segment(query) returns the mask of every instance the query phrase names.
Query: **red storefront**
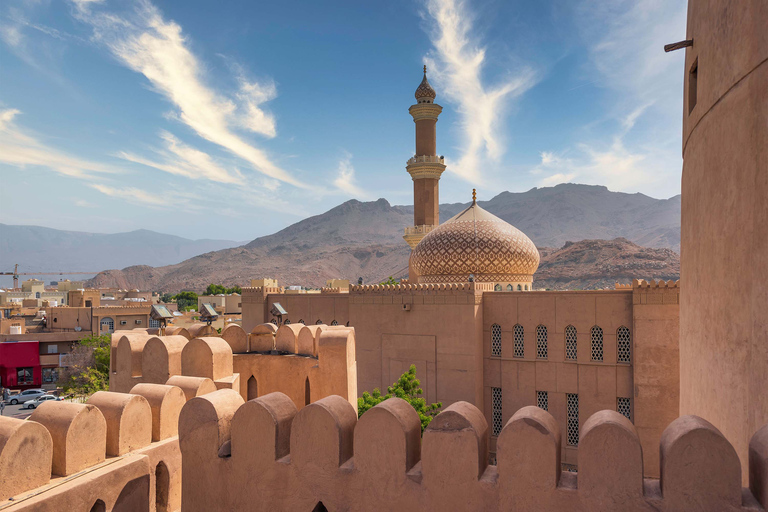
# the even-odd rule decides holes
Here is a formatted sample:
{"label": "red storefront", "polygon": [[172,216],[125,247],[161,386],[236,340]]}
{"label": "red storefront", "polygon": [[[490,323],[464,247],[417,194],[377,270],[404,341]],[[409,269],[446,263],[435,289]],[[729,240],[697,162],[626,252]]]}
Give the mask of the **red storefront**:
{"label": "red storefront", "polygon": [[38,341],[17,341],[0,343],[0,386],[7,387],[11,389],[24,389],[38,387],[42,384],[42,375],[40,361]]}

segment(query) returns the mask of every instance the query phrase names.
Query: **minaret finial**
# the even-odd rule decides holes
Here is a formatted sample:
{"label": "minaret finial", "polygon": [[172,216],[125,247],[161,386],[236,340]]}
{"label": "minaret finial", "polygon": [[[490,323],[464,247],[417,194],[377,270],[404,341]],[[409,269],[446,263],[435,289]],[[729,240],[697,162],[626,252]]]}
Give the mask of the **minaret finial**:
{"label": "minaret finial", "polygon": [[473,189],[472,196],[473,204],[477,203],[476,202],[476,189]]}
{"label": "minaret finial", "polygon": [[423,66],[423,70],[424,74],[426,74],[427,68],[426,64]]}

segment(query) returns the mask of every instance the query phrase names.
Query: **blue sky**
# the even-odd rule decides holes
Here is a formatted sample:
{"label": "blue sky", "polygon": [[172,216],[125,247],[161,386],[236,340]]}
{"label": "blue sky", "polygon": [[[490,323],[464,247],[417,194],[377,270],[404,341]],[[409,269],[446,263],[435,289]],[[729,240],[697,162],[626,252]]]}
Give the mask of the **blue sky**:
{"label": "blue sky", "polygon": [[504,0],[390,0],[385,2],[315,1],[230,1],[2,0],[0,12],[0,222],[99,232],[115,232],[146,228],[192,238],[251,240],[350,199],[371,200],[384,197],[394,204],[412,203],[412,183],[404,167],[414,148],[413,121],[408,113],[424,62],[443,109],[438,125],[438,152],[446,156],[448,168],[441,181],[441,202],[469,201],[472,187],[486,200],[505,190],[518,191],[565,182],[606,185],[609,189],[666,198],[680,193],[683,52],[664,54],[662,45],[685,38],[685,0],[558,0],[537,2]]}

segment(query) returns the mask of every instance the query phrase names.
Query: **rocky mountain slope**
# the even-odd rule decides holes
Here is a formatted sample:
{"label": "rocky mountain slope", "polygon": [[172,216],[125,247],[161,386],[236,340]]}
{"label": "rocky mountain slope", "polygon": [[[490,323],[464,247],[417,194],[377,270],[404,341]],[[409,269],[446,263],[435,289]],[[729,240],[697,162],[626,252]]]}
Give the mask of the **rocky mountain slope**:
{"label": "rocky mountain slope", "polygon": [[[613,193],[602,187],[579,185],[561,185],[517,194],[505,192],[480,205],[528,234],[542,250],[542,264],[537,275],[537,286],[553,288],[600,288],[613,285],[616,280],[628,281],[633,278],[674,278],[679,272],[679,258],[670,248],[679,247],[680,197],[658,200],[639,194]],[[362,276],[366,282],[378,282],[390,276],[403,277],[407,274],[408,247],[401,239],[403,228],[412,223],[412,207],[391,206],[385,199],[372,202],[349,201],[323,214],[305,219],[274,234],[256,239],[243,246],[203,254],[174,265],[159,267],[136,266],[103,272],[90,281],[89,285],[174,291],[185,289],[200,290],[210,283],[247,284],[251,278],[272,277],[287,285],[322,286],[327,279],[342,277],[354,280]],[[441,218],[445,221],[468,205],[462,204],[441,205]],[[575,242],[559,249],[548,249],[561,246],[570,240]],[[626,238],[608,241],[597,239]]]}

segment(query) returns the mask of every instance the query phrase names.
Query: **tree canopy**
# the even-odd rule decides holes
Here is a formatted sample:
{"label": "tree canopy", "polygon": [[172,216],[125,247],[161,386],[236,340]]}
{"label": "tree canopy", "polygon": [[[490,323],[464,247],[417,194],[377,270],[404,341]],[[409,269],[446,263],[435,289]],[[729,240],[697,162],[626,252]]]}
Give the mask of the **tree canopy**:
{"label": "tree canopy", "polygon": [[393,276],[389,276],[386,280],[380,283],[380,285],[395,285],[399,283],[398,281],[393,278]]}
{"label": "tree canopy", "polygon": [[224,294],[229,294],[236,293],[241,294],[242,292],[241,287],[237,285],[233,287],[229,288],[219,284],[209,284],[204,293],[202,294],[205,296]]}
{"label": "tree canopy", "polygon": [[198,295],[194,292],[189,291],[185,291],[177,294],[172,297],[177,304],[179,311],[186,311],[191,308],[197,308],[197,303]]}
{"label": "tree canopy", "polygon": [[65,391],[80,396],[89,396],[97,391],[108,390],[111,348],[111,334],[87,336],[76,342],[72,350],[67,356],[67,366],[60,377]]}
{"label": "tree canopy", "polygon": [[382,395],[379,389],[375,388],[372,393],[364,392],[362,397],[358,398],[358,417],[362,416],[366,411],[384,401],[394,396],[402,399],[406,401],[415,409],[419,416],[421,423],[422,434],[435,415],[439,413],[442,406],[442,402],[439,402],[427,405],[426,400],[420,397],[424,392],[420,387],[420,381],[416,377],[416,369],[415,365],[411,365],[408,371],[405,372],[397,381],[387,388],[387,395]]}

